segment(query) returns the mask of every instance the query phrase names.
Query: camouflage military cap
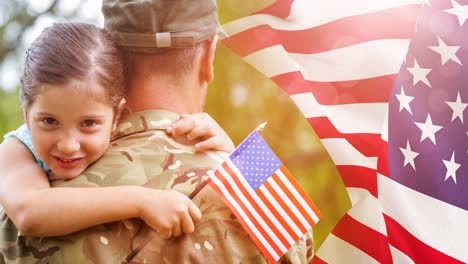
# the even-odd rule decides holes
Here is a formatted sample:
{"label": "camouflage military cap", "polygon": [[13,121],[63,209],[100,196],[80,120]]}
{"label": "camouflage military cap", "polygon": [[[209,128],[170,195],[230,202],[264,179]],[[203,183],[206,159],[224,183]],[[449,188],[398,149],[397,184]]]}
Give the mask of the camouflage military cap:
{"label": "camouflage military cap", "polygon": [[220,31],[220,27],[217,12],[216,0],[103,0],[102,10],[105,20],[105,27],[112,36],[116,42],[130,51],[156,53],[172,48],[187,48],[192,47],[197,43],[211,38]]}

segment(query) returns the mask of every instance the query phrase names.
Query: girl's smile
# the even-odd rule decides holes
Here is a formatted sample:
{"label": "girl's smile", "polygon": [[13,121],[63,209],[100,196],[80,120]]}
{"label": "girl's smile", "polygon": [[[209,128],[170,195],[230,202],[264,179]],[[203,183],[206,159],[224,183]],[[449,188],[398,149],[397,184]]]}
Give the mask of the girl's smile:
{"label": "girl's smile", "polygon": [[78,165],[82,158],[66,159],[55,156],[54,157],[58,165],[62,168],[66,169],[70,169]]}

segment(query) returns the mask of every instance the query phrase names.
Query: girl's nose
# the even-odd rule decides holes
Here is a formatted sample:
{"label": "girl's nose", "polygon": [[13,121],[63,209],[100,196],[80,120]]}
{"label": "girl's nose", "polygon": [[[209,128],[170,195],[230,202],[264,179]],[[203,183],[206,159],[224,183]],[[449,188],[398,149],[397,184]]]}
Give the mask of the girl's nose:
{"label": "girl's nose", "polygon": [[74,137],[68,137],[61,139],[57,144],[57,150],[64,154],[71,154],[76,152],[79,151],[80,147],[80,144],[78,140]]}

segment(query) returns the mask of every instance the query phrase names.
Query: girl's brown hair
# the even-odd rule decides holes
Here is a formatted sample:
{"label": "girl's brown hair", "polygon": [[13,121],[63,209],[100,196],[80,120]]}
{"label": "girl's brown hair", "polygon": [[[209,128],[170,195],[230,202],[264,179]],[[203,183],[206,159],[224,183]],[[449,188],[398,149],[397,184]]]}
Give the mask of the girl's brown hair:
{"label": "girl's brown hair", "polygon": [[115,108],[125,96],[125,78],[124,67],[121,50],[112,40],[110,36],[105,30],[90,24],[80,23],[56,23],[44,29],[40,35],[31,45],[27,51],[20,86],[20,98],[23,108],[27,109],[34,101],[42,86],[46,84],[57,85],[62,85],[74,80],[81,81],[91,78],[99,83],[107,91],[109,103]]}

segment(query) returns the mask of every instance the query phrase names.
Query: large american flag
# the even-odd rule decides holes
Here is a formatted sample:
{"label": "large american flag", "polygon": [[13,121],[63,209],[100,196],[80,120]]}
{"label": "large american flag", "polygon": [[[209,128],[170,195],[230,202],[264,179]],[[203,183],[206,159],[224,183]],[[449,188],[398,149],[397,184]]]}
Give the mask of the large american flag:
{"label": "large american flag", "polygon": [[223,199],[230,207],[251,237],[270,263],[274,263],[280,259],[288,249],[317,223],[321,215],[317,208],[299,185],[294,178],[272,151],[256,130],[246,138],[217,170],[209,174],[208,183]]}
{"label": "large american flag", "polygon": [[468,237],[468,127],[467,123],[468,83],[468,22],[468,0],[358,0],[354,1],[340,0],[279,0],[256,14],[222,25],[229,36],[223,42],[290,95],[316,132],[335,163],[346,186],[352,207],[338,223],[316,253],[313,262],[354,263],[447,263],[468,262],[468,248],[465,241]]}

